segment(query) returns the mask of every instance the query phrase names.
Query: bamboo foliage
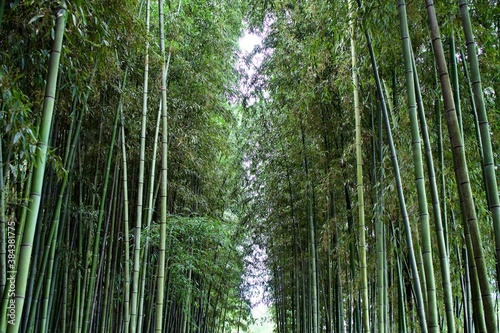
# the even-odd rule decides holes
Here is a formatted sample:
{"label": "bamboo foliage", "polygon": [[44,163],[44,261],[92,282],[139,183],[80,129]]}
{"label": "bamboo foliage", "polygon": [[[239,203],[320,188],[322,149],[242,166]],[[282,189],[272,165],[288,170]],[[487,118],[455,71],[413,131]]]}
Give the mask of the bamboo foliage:
{"label": "bamboo foliage", "polygon": [[[144,1],[125,0],[100,5],[81,1],[66,2],[60,16],[51,15],[57,6],[52,2],[0,2],[0,263],[0,332],[176,332],[189,333],[258,332],[269,324],[277,333],[392,332],[497,332],[496,312],[492,297],[499,290],[494,275],[497,231],[495,161],[499,98],[496,2],[450,3],[387,1],[361,6],[361,2],[236,0]],[[264,317],[252,319],[252,309],[260,301],[269,307]],[[8,263],[18,263],[14,299]],[[443,138],[440,124],[444,118],[451,139]],[[245,44],[253,34],[258,44],[249,52]],[[13,310],[17,316],[15,327],[7,322]],[[467,56],[459,47],[466,42]]]}

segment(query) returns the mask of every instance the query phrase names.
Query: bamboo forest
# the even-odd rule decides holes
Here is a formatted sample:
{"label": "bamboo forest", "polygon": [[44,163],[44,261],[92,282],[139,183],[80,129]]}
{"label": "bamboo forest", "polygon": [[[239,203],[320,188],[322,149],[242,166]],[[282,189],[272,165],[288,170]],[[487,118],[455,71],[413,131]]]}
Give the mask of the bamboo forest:
{"label": "bamboo forest", "polygon": [[497,180],[500,146],[500,1],[496,0],[336,0],[0,0],[0,333],[142,333],[323,333],[500,332],[500,201]]}

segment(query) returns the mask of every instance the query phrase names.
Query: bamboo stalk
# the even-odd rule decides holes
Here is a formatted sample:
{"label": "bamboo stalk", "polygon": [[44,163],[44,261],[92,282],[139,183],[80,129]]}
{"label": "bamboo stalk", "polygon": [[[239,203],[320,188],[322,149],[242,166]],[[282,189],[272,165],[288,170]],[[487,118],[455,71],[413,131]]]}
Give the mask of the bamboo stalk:
{"label": "bamboo stalk", "polygon": [[476,264],[481,293],[484,309],[486,322],[489,332],[497,332],[496,318],[493,303],[491,296],[491,289],[486,266],[481,236],[479,230],[475,206],[469,176],[468,168],[465,155],[464,145],[460,131],[452,92],[445,59],[444,52],[441,42],[440,33],[433,2],[432,0],[425,0],[427,9],[432,40],[441,86],[445,108],[445,115],[451,144],[454,163],[455,174],[460,200],[463,225],[468,224],[474,253],[473,257]]}
{"label": "bamboo stalk", "polygon": [[367,274],[366,251],[365,221],[364,206],[363,164],[362,151],[361,115],[358,88],[359,84],[357,72],[357,68],[355,44],[355,31],[354,12],[352,7],[351,0],[348,1],[349,11],[350,41],[351,55],[352,73],[355,117],[356,155],[357,193],[358,203],[357,202],[358,212],[359,253],[361,280],[361,294],[362,316],[363,330],[369,333],[370,327],[369,301],[368,298],[368,279]]}
{"label": "bamboo stalk", "polygon": [[[467,2],[463,0],[458,0],[467,48],[467,58],[470,64],[472,86],[474,99],[477,110],[477,115],[481,139],[483,175],[485,180],[485,188],[489,206],[492,215],[495,239],[497,278],[497,286],[500,281],[500,200],[498,196],[498,189],[496,177],[495,164],[491,141],[490,128],[484,97],[474,35],[473,34]],[[482,290],[482,298],[491,298],[491,294],[486,294],[487,290]],[[487,316],[491,317],[492,313]]]}
{"label": "bamboo stalk", "polygon": [[[15,312],[17,315],[8,326],[7,333],[15,333],[19,332],[21,315],[23,309],[31,258],[33,241],[40,207],[41,191],[43,186],[47,157],[47,152],[53,115],[59,65],[62,43],[66,21],[66,13],[65,8],[59,10],[56,16],[55,37],[52,46],[48,74],[46,83],[39,140],[36,156],[37,163],[34,169],[34,173],[27,218],[23,236],[22,243],[18,257],[17,266],[15,289]],[[4,322],[7,319],[6,312],[2,312],[0,321]],[[16,267],[9,267],[8,271],[15,271]]]}

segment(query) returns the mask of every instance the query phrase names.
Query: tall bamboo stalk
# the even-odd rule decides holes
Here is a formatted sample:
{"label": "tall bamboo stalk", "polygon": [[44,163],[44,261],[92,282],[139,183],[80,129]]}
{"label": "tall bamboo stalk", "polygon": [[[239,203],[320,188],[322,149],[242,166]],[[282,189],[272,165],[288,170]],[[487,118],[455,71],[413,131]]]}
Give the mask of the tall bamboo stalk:
{"label": "tall bamboo stalk", "polygon": [[156,323],[155,332],[160,333],[163,331],[162,322],[164,300],[165,265],[166,228],[167,214],[167,195],[168,141],[168,121],[167,106],[166,83],[167,70],[166,69],[165,46],[164,20],[165,16],[164,11],[164,0],[159,0],[160,46],[160,54],[163,60],[162,68],[161,83],[162,125],[162,166],[161,171],[160,220],[160,238],[158,259],[157,280],[156,309]]}
{"label": "tall bamboo stalk", "polygon": [[450,274],[449,255],[447,250],[440,205],[440,201],[434,165],[431,146],[422,98],[418,76],[415,64],[414,57],[412,57],[413,71],[417,106],[419,119],[424,145],[425,156],[427,167],[428,175],[435,225],[436,234],[438,243],[438,251],[439,255],[441,276],[444,295],[445,310],[447,322],[448,332],[455,332],[455,318],[454,314],[452,288]]}
{"label": "tall bamboo stalk", "polygon": [[307,214],[308,221],[309,241],[308,245],[310,253],[310,264],[309,266],[310,270],[308,275],[309,287],[309,295],[310,331],[313,333],[319,333],[319,322],[318,289],[317,278],[318,272],[316,260],[317,259],[316,240],[316,235],[314,216],[314,211],[313,207],[314,203],[314,188],[309,171],[309,161],[306,146],[306,141],[304,125],[302,118],[300,115],[300,124],[304,174],[306,179],[307,207],[308,207]]}
{"label": "tall bamboo stalk", "polygon": [[[53,279],[52,273],[54,269],[55,253],[57,244],[61,242],[56,239],[56,234],[62,235],[63,228],[59,227],[65,220],[66,214],[65,210],[61,218],[61,212],[63,208],[63,201],[67,203],[69,196],[69,192],[66,190],[72,176],[73,163],[75,157],[77,144],[79,140],[82,124],[82,120],[85,112],[85,108],[82,108],[78,115],[74,132],[70,129],[66,150],[65,152],[64,167],[71,174],[64,178],[60,188],[58,197],[50,229],[49,239],[46,245],[46,250],[43,255],[42,266],[38,269],[42,272],[48,271],[47,277],[47,281],[44,283],[43,279],[39,279],[38,283],[41,290],[43,282],[45,285],[44,301],[42,305],[42,315],[41,328],[40,332],[44,332],[47,327],[47,316],[50,287]],[[40,291],[36,297],[38,300]],[[48,260],[48,270],[47,267],[47,258]]]}
{"label": "tall bamboo stalk", "polygon": [[[29,274],[33,240],[39,213],[41,195],[47,159],[47,151],[52,123],[60,57],[62,47],[62,43],[66,21],[66,11],[63,7],[57,14],[54,39],[50,56],[48,73],[45,90],[45,96],[43,104],[42,121],[40,128],[40,133],[36,158],[37,163],[34,169],[34,173],[27,218],[17,265],[17,275],[13,266],[8,268],[11,274],[16,276],[15,291],[15,309],[14,318],[9,318],[12,322],[8,327],[7,332],[12,333],[17,333],[19,329],[20,325],[21,314],[23,309],[27,283]],[[7,318],[6,313],[1,313],[0,321],[5,321]]]}
{"label": "tall bamboo stalk", "polygon": [[[102,318],[100,322],[100,332],[106,332],[108,327],[112,325],[107,325],[110,320],[112,311],[112,304],[110,305],[112,298],[112,291],[110,294],[109,291],[115,289],[110,287],[112,279],[111,276],[111,272],[113,269],[114,262],[117,262],[117,252],[118,246],[115,245],[116,236],[115,226],[118,221],[119,217],[117,214],[118,209],[117,208],[118,202],[120,198],[120,193],[118,193],[119,173],[120,163],[115,163],[110,197],[109,210],[110,211],[109,216],[111,220],[111,224],[110,237],[106,241],[108,246],[107,249],[104,277],[104,290],[108,293],[108,297],[104,297],[101,307]],[[106,226],[106,232],[108,227]],[[108,220],[107,226],[109,224]]]}
{"label": "tall bamboo stalk", "polygon": [[367,274],[366,251],[364,203],[363,168],[361,125],[361,109],[359,100],[357,66],[355,44],[355,25],[354,18],[355,14],[352,5],[351,0],[348,1],[349,11],[350,41],[353,88],[354,110],[355,112],[356,160],[358,211],[359,253],[361,276],[361,292],[362,318],[363,328],[366,333],[370,331],[369,319],[368,281]]}
{"label": "tall bamboo stalk", "polygon": [[385,321],[386,317],[385,312],[385,295],[386,291],[385,287],[384,260],[384,227],[382,222],[380,205],[381,199],[379,195],[379,188],[380,186],[378,178],[379,169],[377,165],[377,147],[375,137],[376,133],[375,128],[375,119],[373,111],[373,102],[370,94],[370,104],[372,119],[372,158],[373,178],[373,191],[375,210],[373,219],[374,219],[376,238],[376,278],[377,276],[376,285],[377,292],[376,301],[377,313],[376,320],[378,332],[384,333],[386,325]]}
{"label": "tall bamboo stalk", "polygon": [[433,264],[428,212],[428,208],[426,195],[422,156],[421,142],[418,124],[416,99],[413,70],[411,46],[406,13],[406,5],[404,0],[398,0],[398,9],[400,20],[400,31],[403,48],[404,59],[406,78],[406,83],[408,103],[408,111],[410,120],[412,143],[412,150],[415,179],[418,197],[422,243],[422,253],[427,291],[427,323],[429,331],[437,333],[439,329]]}
{"label": "tall bamboo stalk", "polygon": [[394,171],[399,204],[400,210],[404,223],[406,240],[413,282],[417,306],[417,311],[419,318],[419,322],[422,332],[427,333],[426,317],[424,308],[424,304],[419,275],[416,262],[410,225],[404,197],[403,193],[402,184],[396,150],[394,144],[392,136],[392,132],[388,113],[378,71],[376,60],[370,38],[367,32],[365,32],[366,37],[375,79],[379,101],[381,105],[391,156]]}
{"label": "tall bamboo stalk", "polygon": [[[149,42],[147,39],[146,44],[144,66],[143,102],[142,107],[142,114],[139,163],[139,174],[137,196],[137,203],[136,224],[134,236],[135,245],[134,248],[134,260],[132,286],[131,312],[130,315],[130,332],[135,333],[137,328],[138,295],[139,291],[139,275],[141,264],[140,262],[141,246],[142,214],[143,210],[144,178],[145,150],[146,142],[147,109],[148,103],[148,86],[149,64]],[[150,1],[146,0],[146,33],[149,34],[150,18]]]}
{"label": "tall bamboo stalk", "polygon": [[[165,46],[164,19],[165,15],[163,11],[163,5],[164,1],[159,0],[160,41],[160,53],[163,59],[161,82],[160,92],[161,90],[162,125],[162,158],[161,181],[160,204],[160,240],[158,260],[157,288],[156,317],[156,325],[155,329],[157,333],[162,332],[162,316],[163,312],[165,268],[166,257],[165,255],[166,247],[165,249],[167,235],[166,234],[167,204],[167,187],[168,183],[167,179],[168,171],[168,122],[167,99],[166,91],[168,71],[172,52],[170,47],[167,59],[165,59]],[[179,14],[182,2],[182,0],[179,0],[176,14]]]}
{"label": "tall bamboo stalk", "polygon": [[124,315],[124,332],[128,333],[130,328],[130,263],[129,218],[128,207],[129,203],[128,196],[128,181],[127,160],[124,124],[123,115],[123,108],[121,111],[121,138],[123,170],[123,196],[124,226],[124,250],[125,254],[124,273],[124,297],[123,301]]}
{"label": "tall bamboo stalk", "polygon": [[458,75],[456,54],[455,53],[455,41],[453,29],[452,29],[450,38],[449,39],[450,58],[451,70],[451,76],[452,80],[451,81],[456,110],[459,126],[460,132],[462,136],[463,141],[463,129],[462,114],[460,104],[460,96]]}
{"label": "tall bamboo stalk", "polygon": [[[92,300],[94,297],[94,289],[96,284],[97,270],[99,262],[99,251],[101,238],[100,235],[104,218],[104,210],[106,202],[110,171],[111,167],[114,148],[120,112],[123,102],[123,94],[120,94],[119,102],[115,116],[113,128],[107,159],[104,180],[99,212],[92,253],[92,263],[89,277],[89,281],[87,294],[86,298]],[[83,323],[83,332],[85,333],[89,332],[91,323],[91,308],[93,302],[87,301],[84,308]],[[121,88],[122,92],[125,89],[128,71],[128,66],[125,71]]]}
{"label": "tall bamboo stalk", "polygon": [[[160,102],[155,129],[155,134],[153,144],[153,152],[151,162],[151,166],[149,186],[148,197],[148,204],[146,222],[146,226],[149,230],[152,220],[153,214],[153,206],[155,199],[154,197],[156,165],[156,160],[159,134],[161,117],[161,102]],[[146,279],[146,269],[147,265],[142,265],[141,289],[140,294],[138,312],[138,319],[137,332],[141,333],[143,325],[144,317],[144,295]],[[143,249],[143,259],[147,258],[149,247],[149,238],[146,238],[145,243]]]}
{"label": "tall bamboo stalk", "polygon": [[[480,156],[482,161],[484,161],[482,139],[481,140],[480,128],[478,120],[476,104],[474,99],[474,95],[472,87],[471,80],[469,76],[469,72],[466,61],[462,61],[462,64],[465,81],[466,81],[469,94],[469,98],[471,109],[473,115],[477,141]],[[465,59],[465,55],[462,48],[460,48],[460,54],[462,59]],[[484,174],[484,167],[483,169],[483,179],[485,183],[486,181]],[[484,185],[486,189],[486,182]],[[489,201],[488,195],[487,198]]]}
{"label": "tall bamboo stalk", "polygon": [[[473,34],[467,2],[464,0],[458,0],[467,48],[467,58],[470,64],[472,86],[474,99],[476,107],[482,146],[482,162],[486,188],[486,193],[490,210],[492,215],[495,239],[497,278],[497,284],[500,283],[500,200],[498,196],[498,191],[495,168],[495,164],[491,141],[490,130],[484,97],[474,35]],[[483,297],[486,297],[483,292]]]}
{"label": "tall bamboo stalk", "polygon": [[432,0],[425,0],[428,15],[432,41],[439,75],[445,108],[445,115],[452,149],[452,153],[454,162],[455,176],[459,193],[461,207],[463,224],[468,224],[470,232],[474,254],[473,258],[476,264],[482,299],[485,313],[485,317],[489,332],[497,332],[496,318],[493,303],[491,296],[491,289],[487,271],[481,237],[478,226],[478,223],[465,154],[464,144],[461,136],[452,92],[443,48],[441,43],[440,32],[434,8],[434,4]]}

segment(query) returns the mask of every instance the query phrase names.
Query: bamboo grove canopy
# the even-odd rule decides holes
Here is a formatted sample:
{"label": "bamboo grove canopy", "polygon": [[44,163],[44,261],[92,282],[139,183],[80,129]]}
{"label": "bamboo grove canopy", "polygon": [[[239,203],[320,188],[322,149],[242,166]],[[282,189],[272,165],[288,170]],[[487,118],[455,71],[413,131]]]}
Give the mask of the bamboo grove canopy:
{"label": "bamboo grove canopy", "polygon": [[[193,333],[260,332],[252,311],[259,299],[270,307],[264,321],[272,321],[276,333],[389,332],[498,332],[500,265],[500,204],[497,181],[500,122],[500,5],[497,0],[415,1],[240,0],[0,1],[0,332],[170,332]],[[256,35],[260,42],[248,55],[239,48],[242,35]]]}

